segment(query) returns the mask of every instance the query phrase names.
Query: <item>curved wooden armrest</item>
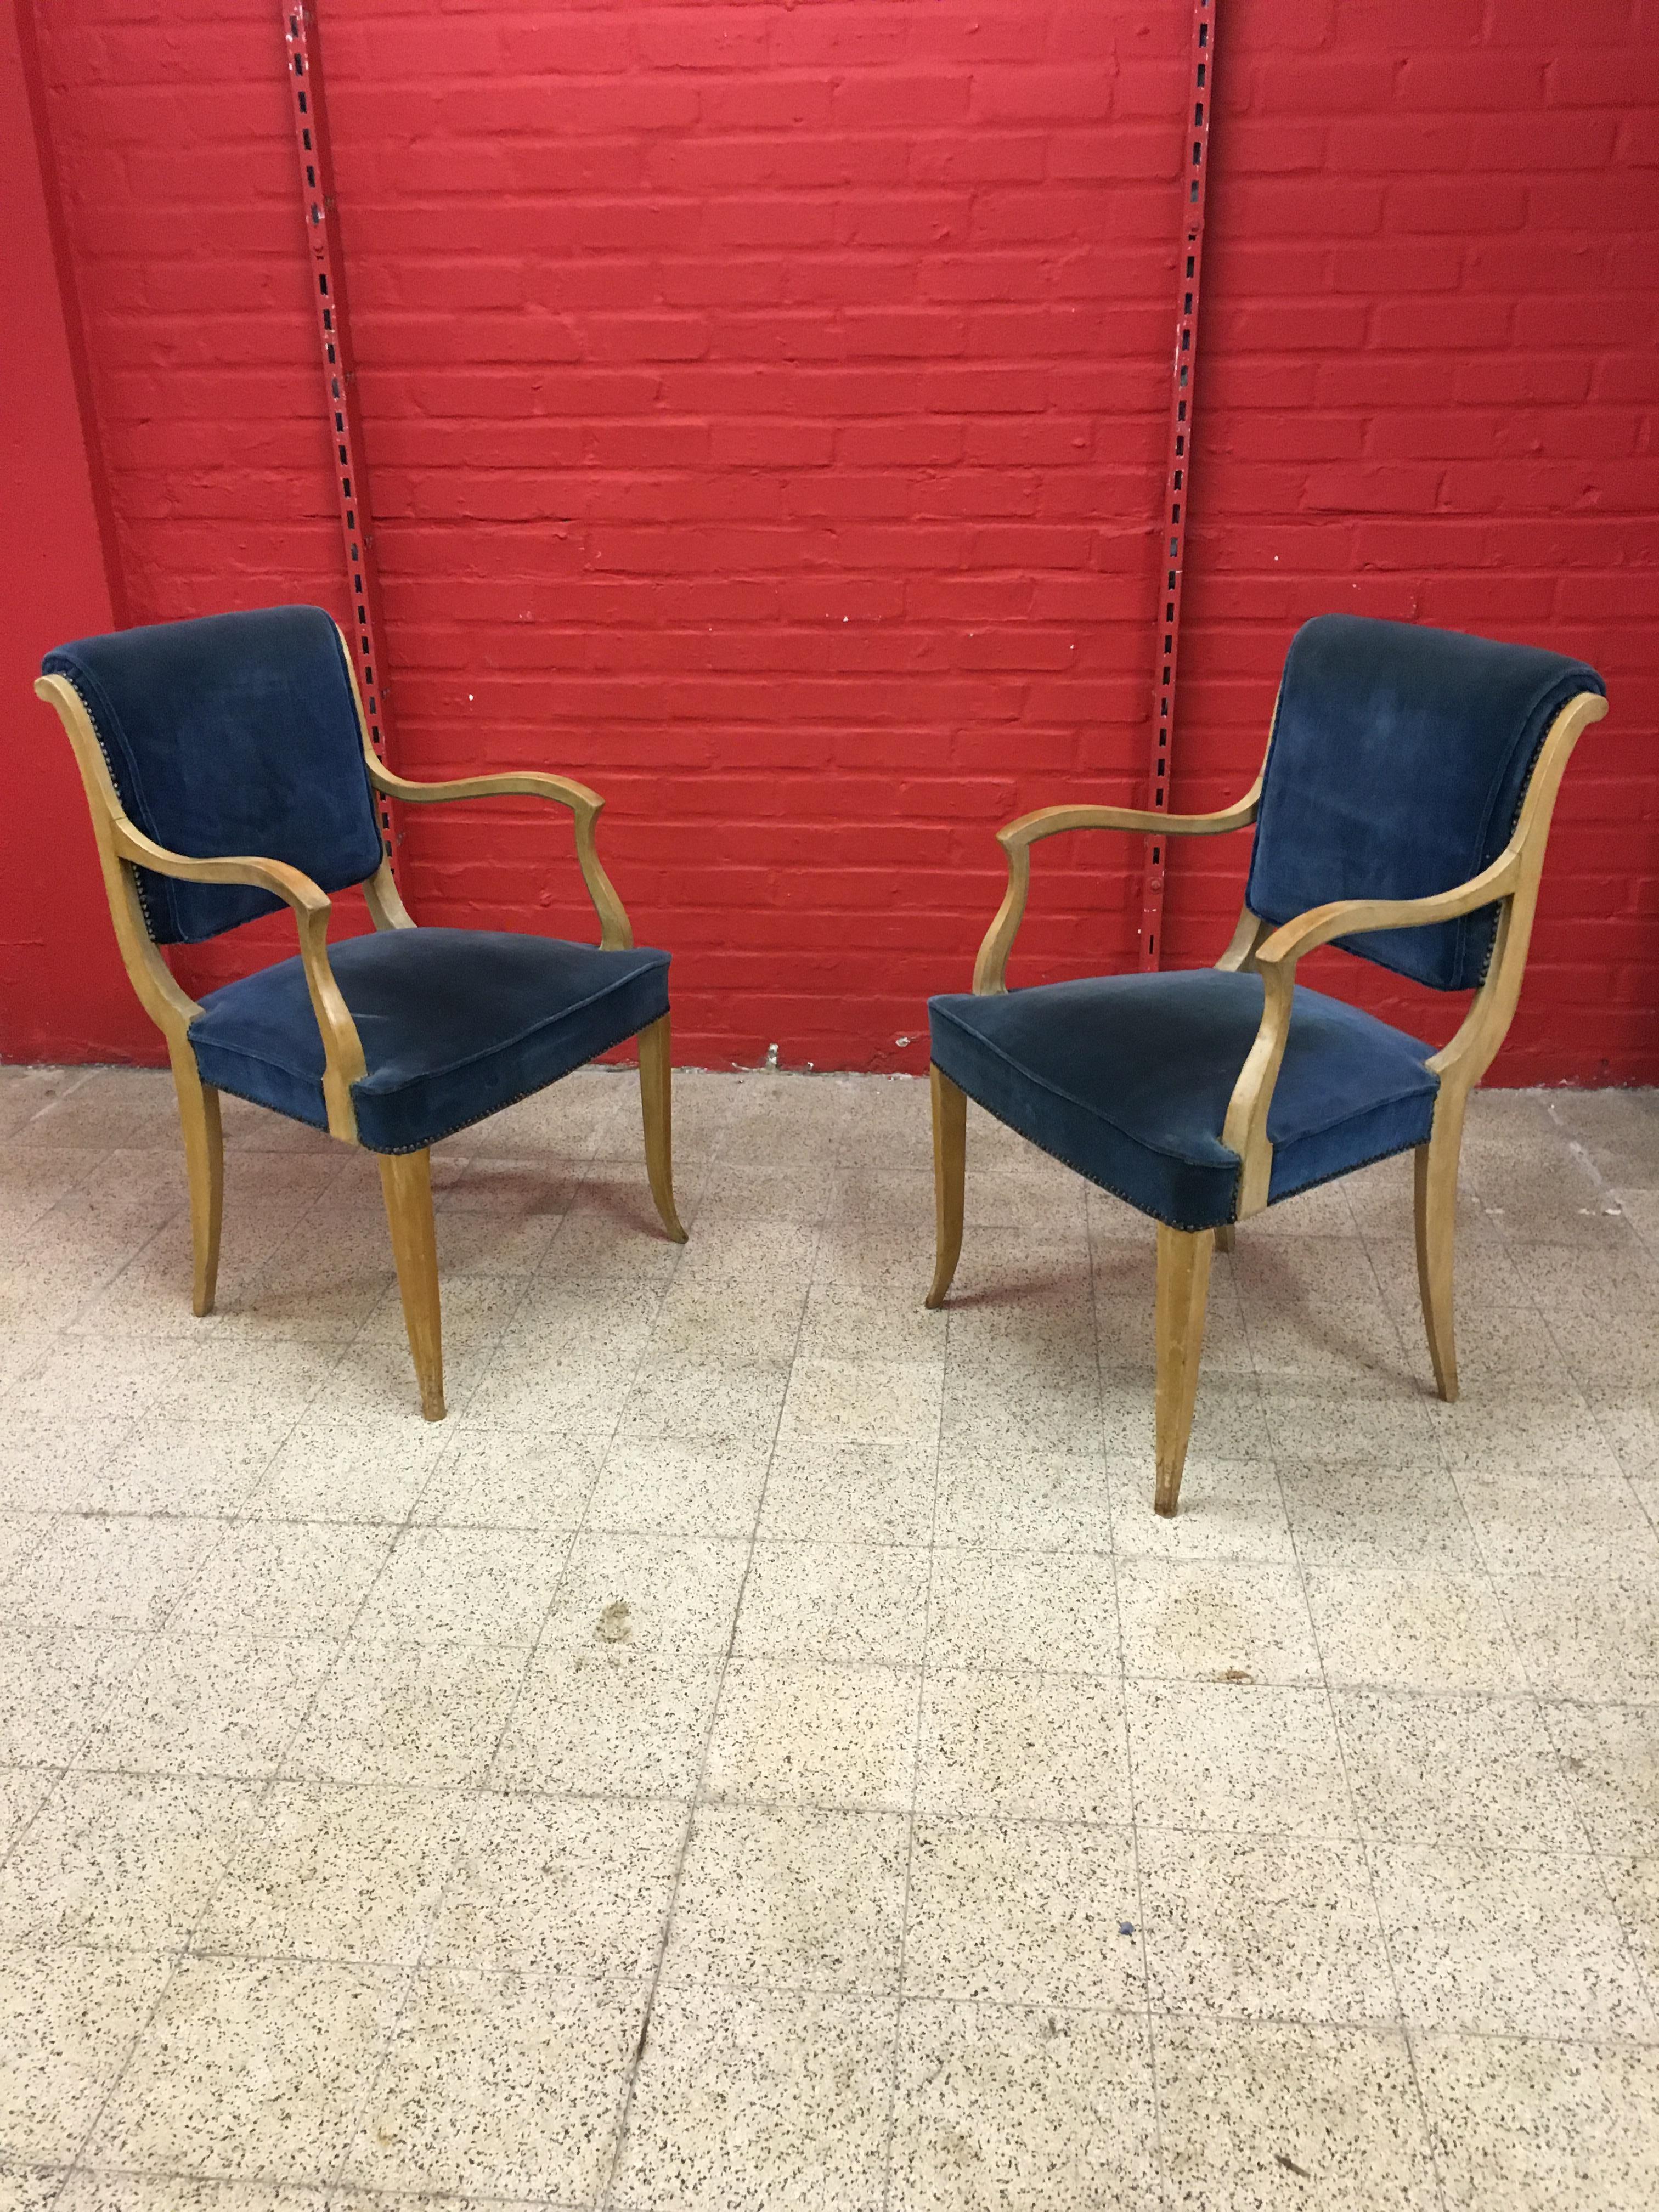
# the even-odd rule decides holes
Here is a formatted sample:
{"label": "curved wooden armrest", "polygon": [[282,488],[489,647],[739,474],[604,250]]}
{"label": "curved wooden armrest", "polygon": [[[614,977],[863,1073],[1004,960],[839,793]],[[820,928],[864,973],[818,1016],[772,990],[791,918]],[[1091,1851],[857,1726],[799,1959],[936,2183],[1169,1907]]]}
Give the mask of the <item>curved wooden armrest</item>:
{"label": "curved wooden armrest", "polygon": [[376,787],[390,796],[418,804],[496,795],[526,795],[544,798],[574,811],[599,812],[605,801],[589,787],[574,780],[539,770],[505,771],[435,782],[416,781],[396,775],[374,758],[369,773]]}
{"label": "curved wooden armrest", "polygon": [[1222,1143],[1239,1155],[1243,1166],[1237,1212],[1241,1218],[1267,1205],[1273,1150],[1267,1135],[1268,1112],[1288,1037],[1297,965],[1304,956],[1337,938],[1377,930],[1426,927],[1454,919],[1513,896],[1520,879],[1523,855],[1518,839],[1481,873],[1445,892],[1409,900],[1343,900],[1310,910],[1279,927],[1255,948],[1252,963],[1262,976],[1265,995],[1261,1023],[1231,1097],[1222,1133]]}
{"label": "curved wooden armrest", "polygon": [[1254,823],[1258,809],[1262,780],[1259,776],[1249,792],[1231,807],[1208,815],[1179,815],[1152,811],[1085,805],[1060,805],[1037,810],[1007,824],[996,835],[1005,851],[1031,844],[1057,833],[1099,828],[1146,835],[1213,835],[1229,832]]}
{"label": "curved wooden armrest", "polygon": [[326,932],[332,902],[314,881],[288,864],[257,855],[197,859],[169,851],[143,834],[125,816],[116,815],[109,823],[112,842],[119,859],[168,877],[205,884],[248,884],[283,900],[295,913],[303,969],[325,1057],[323,1085],[330,1133],[349,1143],[357,1142],[351,1085],[367,1073],[360,1035],[331,969]]}
{"label": "curved wooden armrest", "polygon": [[1249,825],[1255,820],[1262,787],[1260,775],[1248,792],[1230,808],[1207,815],[1176,815],[1152,811],[1084,805],[1063,805],[1038,810],[1007,823],[996,836],[1008,857],[1009,881],[1002,902],[981,945],[975,964],[972,989],[976,995],[994,994],[1006,990],[1006,966],[1024,912],[1030,885],[1030,847],[1054,834],[1081,830],[1110,830],[1149,836],[1207,836],[1226,833]]}
{"label": "curved wooden armrest", "polygon": [[435,782],[412,781],[392,772],[366,747],[367,765],[373,786],[385,795],[414,805],[490,797],[530,796],[564,806],[572,815],[579,867],[601,927],[600,950],[629,949],[634,942],[631,926],[622,902],[597,854],[595,824],[605,802],[596,792],[574,780],[538,770],[507,771]]}
{"label": "curved wooden armrest", "polygon": [[240,884],[258,888],[283,900],[297,912],[327,917],[332,901],[312,879],[288,864],[260,856],[194,857],[179,854],[155,842],[124,817],[117,817],[112,825],[114,845],[123,859],[170,878],[209,884]]}
{"label": "curved wooden armrest", "polygon": [[1279,927],[1257,945],[1253,958],[1259,968],[1296,963],[1307,953],[1340,937],[1389,929],[1425,927],[1455,919],[1509,895],[1519,876],[1520,855],[1511,847],[1480,874],[1448,891],[1409,900],[1344,900],[1311,909]]}

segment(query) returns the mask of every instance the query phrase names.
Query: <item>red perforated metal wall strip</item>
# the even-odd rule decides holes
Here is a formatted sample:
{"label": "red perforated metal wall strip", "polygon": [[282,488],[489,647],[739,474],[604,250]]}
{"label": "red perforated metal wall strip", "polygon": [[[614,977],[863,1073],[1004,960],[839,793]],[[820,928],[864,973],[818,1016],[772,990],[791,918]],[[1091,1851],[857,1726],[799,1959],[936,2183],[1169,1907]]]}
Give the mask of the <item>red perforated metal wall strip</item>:
{"label": "red perforated metal wall strip", "polygon": [[[279,11],[288,55],[288,73],[304,211],[352,619],[347,626],[371,741],[379,757],[390,763],[381,617],[350,337],[314,11],[289,0]],[[389,853],[394,850],[392,811],[382,802],[381,817]]]}
{"label": "red perforated metal wall strip", "polygon": [[[1218,0],[1194,0],[1188,83],[1190,130],[1184,142],[1183,220],[1178,269],[1164,495],[1162,578],[1151,724],[1148,805],[1159,812],[1168,808],[1174,725],[1187,523],[1189,510],[1197,339],[1215,61],[1215,22]],[[1155,969],[1161,961],[1167,840],[1156,836],[1147,840],[1139,941],[1139,967]]]}

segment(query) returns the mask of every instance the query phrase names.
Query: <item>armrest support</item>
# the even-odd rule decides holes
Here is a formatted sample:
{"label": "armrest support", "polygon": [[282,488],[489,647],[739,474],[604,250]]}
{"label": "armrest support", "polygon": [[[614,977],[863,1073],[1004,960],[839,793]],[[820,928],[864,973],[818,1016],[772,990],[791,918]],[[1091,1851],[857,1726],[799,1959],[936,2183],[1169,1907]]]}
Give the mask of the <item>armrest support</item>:
{"label": "armrest support", "polygon": [[630,949],[635,940],[626,912],[597,854],[595,824],[605,802],[592,789],[571,779],[540,771],[510,771],[434,782],[412,781],[390,771],[366,748],[368,773],[376,790],[407,804],[423,804],[490,797],[530,796],[561,805],[572,814],[578,861],[583,880],[601,927],[600,950]]}
{"label": "armrest support", "polygon": [[1451,920],[1496,902],[1513,890],[1519,871],[1519,854],[1510,848],[1477,876],[1449,891],[1410,900],[1348,900],[1332,902],[1299,915],[1276,929],[1259,945],[1254,955],[1258,966],[1298,961],[1306,953],[1339,937],[1381,930],[1425,927]]}
{"label": "armrest support", "polygon": [[122,859],[173,878],[202,883],[247,884],[280,898],[297,913],[328,916],[332,901],[312,879],[288,864],[264,857],[246,856],[197,858],[177,854],[155,843],[125,817],[118,817],[112,825],[113,842]]}
{"label": "armrest support", "polygon": [[1231,808],[1206,815],[1177,815],[1153,811],[1082,805],[1054,806],[1036,811],[1012,822],[997,833],[998,842],[1008,852],[1017,846],[1028,846],[1055,834],[1085,829],[1113,830],[1150,836],[1223,834],[1252,823],[1255,817],[1261,793],[1260,776],[1249,792]]}
{"label": "armrest support", "polygon": [[1005,991],[1006,966],[1024,912],[1030,886],[1030,848],[1033,844],[1055,834],[1085,829],[1104,829],[1147,836],[1212,836],[1248,826],[1255,820],[1262,781],[1259,775],[1249,792],[1230,808],[1208,815],[1176,815],[1151,811],[1081,805],[1050,807],[1017,818],[996,834],[1008,858],[1009,880],[1004,899],[979,949],[971,988],[978,996]]}
{"label": "armrest support", "polygon": [[1337,938],[1376,930],[1425,927],[1449,921],[1512,896],[1520,880],[1522,853],[1514,842],[1486,871],[1449,891],[1410,900],[1344,900],[1310,910],[1278,927],[1256,947],[1252,962],[1264,981],[1263,1018],[1230,1100],[1221,1139],[1243,1163],[1237,1212],[1241,1218],[1267,1205],[1273,1149],[1266,1133],[1268,1112],[1288,1037],[1297,964],[1304,955]]}
{"label": "armrest support", "polygon": [[173,853],[145,836],[125,816],[115,816],[111,823],[112,842],[120,860],[187,882],[250,884],[283,900],[295,914],[306,981],[325,1053],[324,1092],[331,1134],[355,1144],[357,1132],[350,1086],[366,1073],[366,1062],[356,1027],[334,977],[328,956],[327,924],[332,902],[311,878],[285,863],[254,856],[198,859]]}

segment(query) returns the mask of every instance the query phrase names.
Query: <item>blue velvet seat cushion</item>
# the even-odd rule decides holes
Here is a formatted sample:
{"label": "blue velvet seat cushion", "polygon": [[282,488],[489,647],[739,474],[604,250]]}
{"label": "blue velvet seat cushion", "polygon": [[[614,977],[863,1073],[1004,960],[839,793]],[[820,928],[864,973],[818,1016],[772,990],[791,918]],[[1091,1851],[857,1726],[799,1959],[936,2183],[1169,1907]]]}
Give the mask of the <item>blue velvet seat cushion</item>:
{"label": "blue velvet seat cushion", "polygon": [[[368,1073],[352,1087],[361,1143],[373,1152],[415,1152],[549,1085],[666,1013],[669,955],[656,950],[609,951],[520,933],[417,927],[349,939],[330,947],[332,971],[359,1030]],[[298,957],[208,994],[189,1033],[203,1080],[300,1121],[325,1128],[323,1047]]]}
{"label": "blue velvet seat cushion", "polygon": [[[265,856],[295,866],[331,893],[364,881],[384,856],[351,684],[338,632],[325,610],[297,605],[143,627],[67,644],[46,655],[42,672],[67,678],[86,706],[125,812],[138,829],[163,847],[192,858]],[[279,899],[250,885],[191,884],[138,870],[139,895],[150,933],[157,943],[195,943],[282,907]]]}
{"label": "blue velvet seat cushion", "polygon": [[[1254,974],[1206,970],[1100,977],[984,996],[950,994],[930,1000],[932,1058],[943,1073],[996,1117],[1093,1182],[1159,1220],[1185,1231],[1213,1227],[1235,1219],[1240,1160],[1220,1139],[1228,1103],[1262,1017],[1263,984]],[[1285,1052],[1268,1114],[1268,1134],[1273,1145],[1270,1203],[1427,1139],[1439,1081],[1424,1064],[1433,1048],[1344,1003],[1297,986]]]}

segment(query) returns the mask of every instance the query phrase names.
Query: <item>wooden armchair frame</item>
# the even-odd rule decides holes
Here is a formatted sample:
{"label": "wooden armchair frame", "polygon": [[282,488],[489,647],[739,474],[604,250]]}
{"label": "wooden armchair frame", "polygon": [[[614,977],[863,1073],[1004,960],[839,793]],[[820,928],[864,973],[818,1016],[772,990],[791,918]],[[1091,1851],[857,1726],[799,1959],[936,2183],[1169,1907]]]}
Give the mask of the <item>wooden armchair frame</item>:
{"label": "wooden armchair frame", "polygon": [[[324,1052],[323,1090],[329,1134],[352,1146],[359,1143],[352,1085],[367,1073],[362,1041],[331,966],[326,931],[333,900],[312,878],[286,863],[259,856],[195,858],[167,850],[140,831],[125,813],[88,710],[69,678],[54,675],[36,681],[35,694],[57,711],[74,750],[87,796],[118,949],[137,995],[165,1037],[179,1106],[191,1204],[194,1313],[205,1316],[214,1306],[222,1216],[223,1149],[218,1089],[201,1080],[188,1030],[204,1009],[178,983],[146,924],[136,868],[186,881],[253,885],[283,901],[294,913],[306,981]],[[370,746],[351,659],[342,641],[368,773],[374,789],[400,802],[417,804],[520,795],[547,799],[571,812],[580,870],[599,923],[601,950],[629,950],[635,941],[626,912],[597,854],[596,823],[605,802],[584,784],[549,773],[516,770],[434,783],[413,782],[386,769]],[[377,1156],[403,1308],[425,1416],[444,1418],[441,1306],[428,1149]],[[645,1154],[653,1198],[669,1237],[685,1242],[672,1194],[671,1018],[665,1013],[638,1037]],[[376,932],[417,927],[404,907],[387,856],[362,886]]]}
{"label": "wooden armchair frame", "polygon": [[[1441,894],[1405,901],[1350,900],[1322,905],[1273,928],[1245,906],[1218,969],[1259,973],[1265,985],[1262,1019],[1230,1097],[1221,1140],[1241,1161],[1237,1219],[1243,1223],[1267,1206],[1273,1160],[1267,1120],[1289,1032],[1297,965],[1306,954],[1340,936],[1442,923],[1496,903],[1500,909],[1488,969],[1455,1035],[1425,1063],[1440,1080],[1429,1139],[1415,1150],[1414,1211],[1419,1289],[1437,1395],[1449,1401],[1458,1395],[1453,1311],[1454,1236],[1457,1174],[1467,1101],[1500,1047],[1514,1014],[1522,981],[1550,823],[1564,772],[1582,732],[1607,712],[1604,697],[1583,691],[1560,708],[1545,737],[1508,844],[1486,870]],[[1156,1510],[1174,1515],[1190,1434],[1214,1249],[1231,1249],[1233,1226],[1188,1232],[1158,1223],[1156,1301]],[[1060,832],[1099,828],[1158,836],[1221,835],[1255,823],[1263,776],[1230,809],[1193,817],[1091,805],[1054,806],[1017,818],[998,834],[1008,860],[1008,890],[978,952],[972,981],[975,994],[1000,994],[1029,893],[1031,846]],[[937,1262],[927,1306],[943,1304],[960,1257],[964,1201],[966,1094],[935,1066],[931,1069],[936,1193]]]}

